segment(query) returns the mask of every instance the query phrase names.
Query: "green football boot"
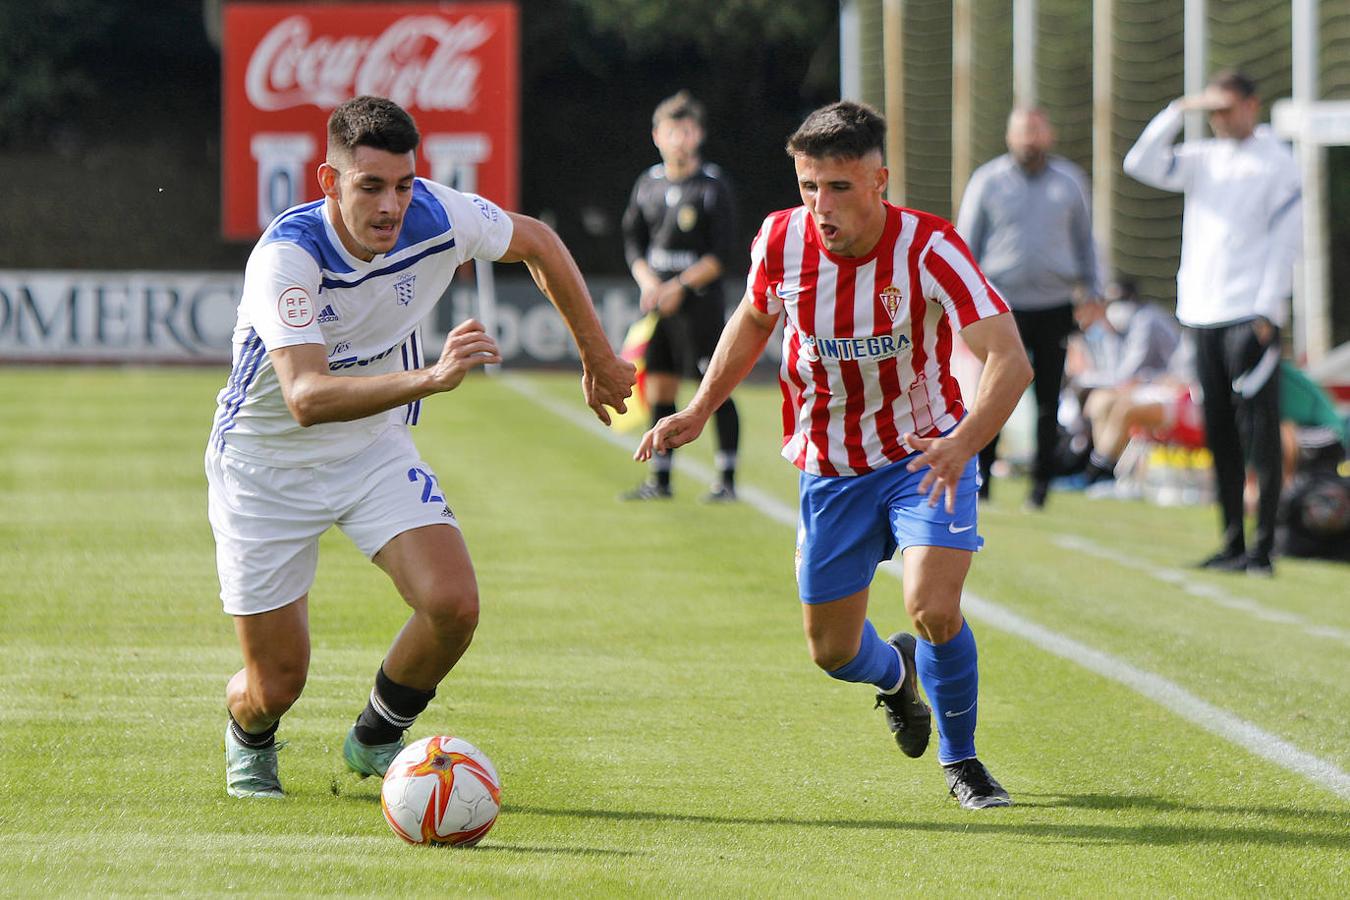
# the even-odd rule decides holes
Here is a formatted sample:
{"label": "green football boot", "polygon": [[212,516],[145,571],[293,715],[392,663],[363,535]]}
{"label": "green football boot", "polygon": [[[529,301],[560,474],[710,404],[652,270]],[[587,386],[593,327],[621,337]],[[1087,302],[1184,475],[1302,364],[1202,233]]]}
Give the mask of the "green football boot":
{"label": "green football boot", "polygon": [[402,739],[390,743],[375,745],[365,745],[355,737],[355,725],[347,733],[343,746],[343,757],[349,769],[364,778],[371,776],[383,777],[396,756],[405,746]]}
{"label": "green football boot", "polygon": [[283,798],[285,795],[278,778],[277,751],[285,744],[277,743],[262,749],[251,748],[236,741],[227,722],[225,733],[226,779],[228,795],[239,798]]}

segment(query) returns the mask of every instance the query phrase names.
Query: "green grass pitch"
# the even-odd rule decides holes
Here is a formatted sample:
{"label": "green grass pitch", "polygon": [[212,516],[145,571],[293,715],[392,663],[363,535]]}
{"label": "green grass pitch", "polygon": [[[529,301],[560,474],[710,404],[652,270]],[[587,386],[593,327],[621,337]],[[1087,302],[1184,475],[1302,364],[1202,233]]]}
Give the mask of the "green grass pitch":
{"label": "green grass pitch", "polygon": [[[393,836],[378,811],[378,784],[343,773],[339,744],[405,611],[389,584],[337,531],[325,536],[311,603],[314,661],[306,693],[282,723],[284,802],[234,802],[223,793],[223,684],[240,662],[229,619],[219,611],[201,457],[222,370],[0,369],[0,895],[161,894],[591,896],[1345,896],[1350,862],[1350,588],[1344,566],[1283,560],[1273,581],[1173,572],[1213,548],[1217,513],[1053,495],[1044,515],[1021,513],[1022,484],[1000,484],[980,523],[988,545],[975,561],[969,591],[1034,624],[1159,678],[1317,759],[1341,776],[1339,790],[1264,758],[1169,707],[1146,686],[1119,684],[971,613],[981,650],[980,754],[1018,802],[1013,809],[963,812],[949,799],[933,754],[917,762],[900,756],[865,688],[833,682],[813,668],[804,650],[792,575],[793,530],[747,504],[706,508],[695,500],[706,485],[678,472],[672,503],[632,506],[614,500],[643,475],[622,450],[538,404],[538,396],[585,415],[574,375],[523,376],[535,400],[488,376],[427,402],[416,439],[458,513],[476,562],[484,609],[475,643],[411,734],[458,733],[487,751],[502,774],[504,807],[496,827],[475,850],[408,848]],[[777,389],[752,385],[739,393],[744,425],[743,482],[790,505],[796,472],[777,456]],[[883,635],[905,624],[896,581],[877,578],[871,614]],[[684,458],[709,461],[710,434]]]}

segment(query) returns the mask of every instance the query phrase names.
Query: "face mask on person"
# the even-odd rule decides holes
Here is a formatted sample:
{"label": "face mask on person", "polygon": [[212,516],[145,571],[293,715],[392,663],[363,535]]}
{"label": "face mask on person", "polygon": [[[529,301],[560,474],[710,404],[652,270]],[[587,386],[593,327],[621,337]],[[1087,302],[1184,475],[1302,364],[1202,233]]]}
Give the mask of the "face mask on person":
{"label": "face mask on person", "polygon": [[1089,345],[1096,346],[1105,342],[1111,334],[1111,331],[1104,322],[1099,320],[1093,323],[1083,330],[1083,337]]}

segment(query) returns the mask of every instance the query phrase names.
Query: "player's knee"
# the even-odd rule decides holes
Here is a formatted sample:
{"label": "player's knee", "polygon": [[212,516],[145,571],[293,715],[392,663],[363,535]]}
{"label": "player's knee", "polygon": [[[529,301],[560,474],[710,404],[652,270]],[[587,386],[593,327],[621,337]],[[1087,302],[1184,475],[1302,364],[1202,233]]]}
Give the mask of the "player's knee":
{"label": "player's knee", "polygon": [[851,654],[811,647],[811,657],[816,666],[827,673],[832,672],[848,664],[856,653]]}
{"label": "player's knee", "polygon": [[418,609],[426,618],[438,635],[447,640],[456,639],[467,640],[475,631],[479,617],[479,598],[475,585],[457,586],[440,586],[422,599]]}
{"label": "player's knee", "polygon": [[933,644],[943,644],[955,637],[961,630],[963,620],[959,608],[953,609],[921,608],[913,611],[912,616],[916,629],[923,638]]}
{"label": "player's knee", "polygon": [[848,664],[857,654],[858,649],[856,640],[851,643],[842,641],[829,634],[814,634],[807,632],[807,650],[814,664],[826,672],[830,672]]}

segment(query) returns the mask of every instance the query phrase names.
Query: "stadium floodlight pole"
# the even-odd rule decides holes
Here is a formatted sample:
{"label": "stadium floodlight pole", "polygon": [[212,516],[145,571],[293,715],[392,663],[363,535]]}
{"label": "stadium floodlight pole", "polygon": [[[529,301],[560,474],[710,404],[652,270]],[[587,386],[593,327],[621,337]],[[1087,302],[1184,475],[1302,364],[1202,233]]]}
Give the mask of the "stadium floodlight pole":
{"label": "stadium floodlight pole", "polygon": [[1112,123],[1114,119],[1113,68],[1114,40],[1114,0],[1093,0],[1093,60],[1092,209],[1093,227],[1104,271],[1114,271],[1113,221],[1114,217],[1114,176],[1119,163],[1114,154]]}
{"label": "stadium floodlight pole", "polygon": [[[490,157],[490,142],[482,134],[429,134],[425,139],[423,147],[432,169],[432,179],[464,192],[477,192],[477,167]],[[499,336],[497,325],[497,300],[493,264],[490,260],[474,259],[477,316],[487,334],[495,338]],[[484,372],[495,374],[500,371],[501,364],[483,365]]]}
{"label": "stadium floodlight pole", "polygon": [[1318,72],[1318,61],[1319,41],[1318,37],[1319,19],[1317,0],[1292,0],[1292,49],[1293,61],[1292,83],[1294,100],[1304,102],[1315,102],[1319,95]]}
{"label": "stadium floodlight pole", "polygon": [[[478,306],[478,316],[486,333],[496,338],[500,335],[497,325],[497,296],[495,290],[494,263],[488,260],[475,259],[474,264]],[[498,374],[501,369],[501,362],[483,365],[484,371],[490,374]]]}
{"label": "stadium floodlight pole", "polygon": [[903,4],[901,0],[883,0],[883,42],[885,115],[887,122],[886,160],[890,175],[886,198],[893,204],[904,206],[906,197],[905,108]]}
{"label": "stadium floodlight pole", "polygon": [[[1205,88],[1208,78],[1208,29],[1206,0],[1185,0],[1183,24],[1183,94],[1190,95],[1198,94]],[[1184,139],[1188,142],[1204,138],[1204,126],[1205,112],[1192,109],[1184,114]]]}
{"label": "stadium floodlight pole", "polygon": [[973,170],[974,119],[973,112],[973,12],[974,0],[953,0],[951,137],[952,143],[951,170],[951,202],[953,211],[959,210],[962,195]]}
{"label": "stadium floodlight pole", "polygon": [[1299,118],[1302,125],[1297,141],[1297,150],[1302,177],[1302,254],[1295,291],[1294,349],[1295,357],[1314,364],[1330,351],[1330,275],[1327,249],[1329,225],[1326,179],[1326,146],[1308,135],[1308,120],[1319,97],[1318,71],[1319,15],[1317,0],[1292,0],[1292,77],[1293,99],[1301,111]]}
{"label": "stadium floodlight pole", "polygon": [[1037,103],[1036,65],[1037,43],[1037,0],[1013,0],[1013,72],[1014,106],[1035,107]]}
{"label": "stadium floodlight pole", "polygon": [[840,56],[840,99],[862,101],[861,50],[861,18],[858,0],[840,0],[839,6]]}

